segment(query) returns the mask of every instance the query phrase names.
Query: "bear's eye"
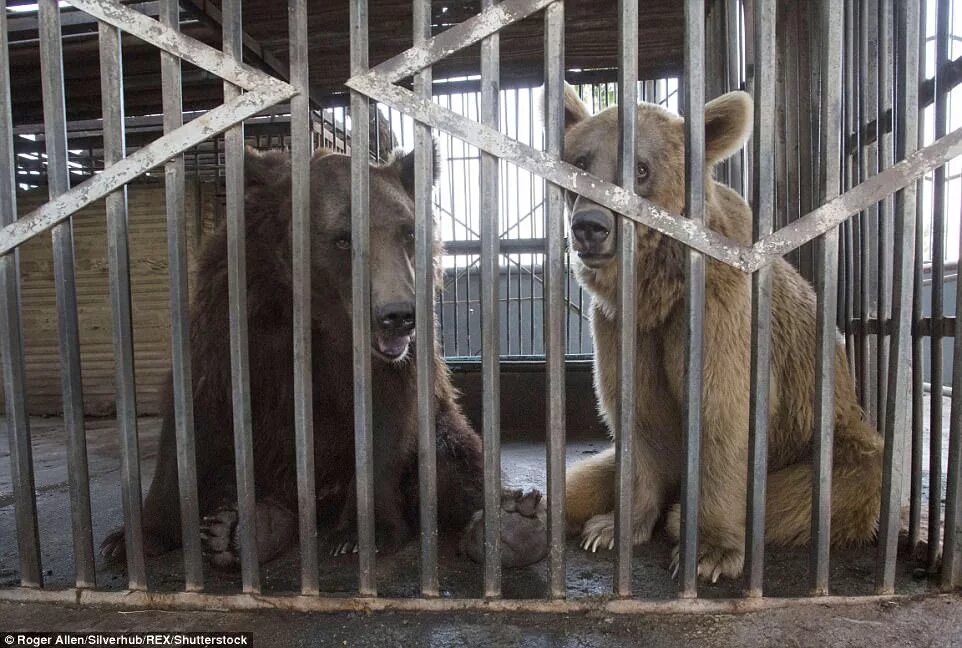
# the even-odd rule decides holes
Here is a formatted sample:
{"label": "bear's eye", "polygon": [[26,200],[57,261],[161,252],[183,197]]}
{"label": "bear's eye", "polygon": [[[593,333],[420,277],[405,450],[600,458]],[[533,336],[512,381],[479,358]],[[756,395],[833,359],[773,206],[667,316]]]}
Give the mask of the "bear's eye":
{"label": "bear's eye", "polygon": [[582,170],[587,170],[588,162],[587,158],[583,157],[579,157],[581,158],[576,159],[574,163],[576,167]]}
{"label": "bear's eye", "polygon": [[413,228],[405,228],[403,231],[403,236],[406,242],[413,243],[415,240],[415,232]]}
{"label": "bear's eye", "polygon": [[639,162],[637,165],[637,175],[638,179],[643,180],[648,178],[650,173],[649,168],[644,162]]}
{"label": "bear's eye", "polygon": [[351,249],[351,239],[346,236],[342,236],[334,240],[334,244],[337,249],[346,251]]}

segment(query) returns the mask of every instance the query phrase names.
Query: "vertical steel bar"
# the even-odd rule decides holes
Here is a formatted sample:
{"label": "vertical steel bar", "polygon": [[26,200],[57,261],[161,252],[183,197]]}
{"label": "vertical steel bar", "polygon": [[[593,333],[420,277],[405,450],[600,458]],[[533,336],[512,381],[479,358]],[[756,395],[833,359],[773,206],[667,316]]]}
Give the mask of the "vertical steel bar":
{"label": "vertical steel bar", "polygon": [[[886,403],[884,465],[875,589],[880,594],[894,593],[896,559],[901,521],[903,459],[908,415],[905,401],[907,397],[912,333],[912,293],[914,286],[916,206],[916,184],[912,183],[895,195],[894,262],[892,317],[898,324],[897,334],[892,336],[888,372],[888,401],[879,400]],[[898,0],[897,33],[895,43],[899,50],[897,58],[897,108],[893,105],[898,118],[894,122],[899,158],[903,159],[918,147],[918,22],[919,0]],[[956,351],[956,364],[962,367],[962,353]]]}
{"label": "vertical steel bar", "polygon": [[[417,122],[414,127],[415,163],[415,247],[416,339],[421,351],[417,356],[419,507],[420,515],[420,563],[422,596],[435,597],[439,596],[438,565],[436,433],[435,428],[434,370],[435,327],[434,308],[434,220],[432,206],[434,167],[434,151],[430,126]],[[431,0],[415,0],[413,6],[413,43],[417,48],[431,37]],[[430,67],[421,70],[414,80],[416,94],[430,101],[432,92],[432,73]]]}
{"label": "vertical steel bar", "polygon": [[[877,422],[876,382],[872,380],[874,362],[876,357],[873,353],[873,341],[868,322],[877,316],[874,306],[873,295],[877,295],[876,283],[877,277],[873,268],[873,258],[877,251],[875,237],[877,230],[877,209],[872,208],[861,211],[859,241],[861,285],[859,294],[861,327],[859,341],[859,364],[857,372],[860,399],[867,418],[873,424]],[[869,68],[877,61],[875,54],[876,46],[871,28],[874,24],[875,0],[862,0],[858,7],[859,62],[858,71],[859,76],[858,91],[859,95],[858,114],[859,125],[868,123],[877,117],[875,98],[875,86],[871,85],[874,77]],[[877,143],[863,143],[860,139],[858,150],[858,161],[859,178],[864,181],[869,175],[868,170],[877,153]]]}
{"label": "vertical steel bar", "polygon": [[[838,264],[838,228],[821,236],[817,250],[817,330],[815,416],[815,428],[813,432],[813,458],[814,472],[812,502],[810,587],[813,595],[827,595],[829,586],[829,555],[831,536],[832,455],[835,418],[834,411],[835,360],[837,342],[836,323]],[[841,61],[843,5],[832,0],[823,0],[820,4],[820,74],[821,92],[819,185],[823,204],[838,195],[840,186],[840,147]]]}
{"label": "vertical steel bar", "polygon": [[[880,322],[877,344],[877,372],[878,427],[884,429],[886,424],[889,375],[886,371],[890,348],[890,332],[887,322],[892,315],[893,284],[894,222],[893,199],[889,196],[878,205],[879,223],[878,280],[878,318]],[[878,91],[878,170],[882,171],[894,164],[893,135],[882,126],[883,116],[893,108],[893,2],[880,2],[878,21],[878,52],[879,68]]]}
{"label": "vertical steel bar", "polygon": [[[64,421],[68,439],[68,478],[71,496],[71,513],[78,572],[77,580],[87,586],[94,585],[94,570],[84,415],[72,228],[72,219],[52,229],[52,234],[63,400]],[[42,0],[38,6],[41,71],[49,197],[54,198],[70,189],[68,162],[59,5],[55,0]],[[128,567],[131,587],[142,588],[143,556],[141,551],[139,519],[137,528],[126,534]],[[131,530],[131,519],[125,519],[126,529]],[[128,476],[125,465],[124,476]]]}
{"label": "vertical steel bar", "polygon": [[[185,188],[184,156],[180,155],[165,164],[165,196],[167,224],[168,261],[170,271],[171,359],[180,508],[186,591],[199,591],[203,590],[203,564],[199,528],[199,508],[196,471],[189,323],[188,252],[186,214],[184,202]],[[183,125],[181,67],[179,58],[167,52],[161,52],[161,70],[164,110],[164,132],[168,133]],[[165,26],[179,30],[179,2],[175,0],[163,0],[160,9],[160,19]],[[200,204],[199,182],[195,186],[195,201]],[[199,179],[200,170],[195,152],[195,177]]]}
{"label": "vertical steel bar", "polygon": [[290,81],[299,93],[291,98],[292,240],[293,342],[294,374],[294,424],[298,486],[299,533],[301,558],[301,593],[310,595],[318,593],[317,501],[315,484],[312,367],[311,268],[311,223],[310,212],[311,180],[310,161],[311,157],[307,11],[307,0],[288,0],[290,53]]}
{"label": "vertical steel bar", "polygon": [[[369,129],[363,125],[368,124],[370,106],[368,98],[352,90],[351,95],[351,119],[353,125],[351,135],[352,221],[352,325],[353,333],[355,450],[359,576],[359,593],[365,596],[376,596],[374,505],[372,389],[371,364],[370,225],[369,216],[370,157]],[[369,35],[368,30],[368,0],[352,0],[350,7],[350,23],[351,75],[365,73],[368,66]]]}
{"label": "vertical steel bar", "polygon": [[[260,578],[256,544],[255,490],[253,464],[253,440],[251,414],[247,308],[245,193],[244,158],[244,125],[241,123],[227,130],[224,135],[228,257],[230,343],[237,503],[243,592],[256,594],[260,589]],[[223,34],[223,48],[225,55],[242,60],[242,17],[240,0],[225,0],[222,4]],[[225,81],[224,88],[225,101],[232,100],[241,94],[239,88]]]}
{"label": "vertical steel bar", "polygon": [[[499,159],[481,151],[481,199],[480,203],[482,348],[484,479],[484,508],[485,512],[484,535],[485,554],[484,565],[484,597],[499,597],[501,593],[501,545],[500,514],[501,477],[500,454],[500,390],[499,349],[500,335],[498,299],[499,245],[500,222],[499,215]],[[500,121],[499,99],[500,91],[500,57],[499,36],[495,34],[484,39],[481,44],[481,123],[497,129]],[[492,7],[494,0],[482,0],[482,10]]]}
{"label": "vertical steel bar", "polygon": [[[912,366],[912,447],[909,512],[908,546],[910,551],[914,552],[921,539],[922,483],[922,463],[924,424],[924,338],[920,330],[923,312],[924,252],[923,254],[924,208],[923,201],[917,198],[922,195],[924,184],[924,176],[916,184],[916,219],[915,270],[913,300],[913,339]],[[926,0],[919,0],[919,14],[923,27],[919,28],[917,41],[919,70],[925,70],[925,32]],[[923,146],[925,126],[924,121],[918,125],[917,146]]]}
{"label": "vertical steel bar", "polygon": [[[680,592],[681,597],[697,597],[701,427],[703,370],[703,345],[705,282],[705,260],[702,254],[689,248],[686,252],[686,274],[685,307],[687,327],[684,398],[685,405],[683,440],[685,455],[685,472],[682,478]],[[685,0],[684,105],[686,134],[685,145],[686,214],[694,221],[704,223],[705,199],[704,48],[704,0]]]}
{"label": "vertical steel bar", "polygon": [[[724,4],[725,18],[725,23],[727,91],[733,91],[741,88],[742,75],[743,69],[742,56],[744,49],[740,37],[741,14],[742,4],[741,0],[727,0]],[[729,174],[729,185],[736,191],[745,196],[746,192],[744,170],[744,151],[739,151],[728,160]]]}
{"label": "vertical steel bar", "polygon": [[[845,92],[846,142],[855,141],[854,146],[845,146],[846,174],[846,190],[858,183],[858,172],[855,160],[855,150],[859,143],[853,134],[858,130],[857,109],[856,59],[857,43],[855,21],[855,3],[846,3],[845,16],[846,39],[845,44]],[[857,294],[856,260],[856,250],[855,219],[850,218],[844,225],[845,257],[845,311],[844,316],[847,359],[853,378],[856,370],[855,339],[853,321],[855,317],[855,302]]]}
{"label": "vertical steel bar", "polygon": [[[956,316],[954,350],[952,403],[950,421],[950,434],[948,456],[944,534],[940,580],[941,589],[948,590],[958,588],[962,582],[962,325]],[[956,305],[962,298],[962,281],[956,280]],[[932,397],[936,396],[937,392],[933,388]]]}
{"label": "vertical steel bar", "polygon": [[[765,511],[767,464],[767,444],[770,378],[771,332],[771,266],[766,266],[752,275],[752,351],[749,434],[748,500],[746,522],[746,546],[745,591],[748,596],[761,597],[763,590]],[[754,218],[753,237],[756,241],[773,231],[775,196],[775,51],[776,43],[775,30],[776,8],[775,0],[754,0],[754,96],[755,100],[753,146],[753,194]]]}
{"label": "vertical steel bar", "polygon": [[[942,404],[941,391],[943,383],[943,318],[944,262],[946,166],[935,169],[933,193],[933,222],[931,243],[932,255],[930,365],[929,485],[928,520],[928,569],[931,574],[936,571],[940,549],[941,511],[943,477],[941,465],[942,453]],[[944,78],[948,62],[950,22],[950,0],[938,0],[937,5],[935,56],[935,138],[944,137],[947,127],[949,86]]]}
{"label": "vertical steel bar", "polygon": [[[558,186],[545,183],[545,235],[547,239],[544,296],[544,348],[547,366],[547,432],[548,440],[547,463],[548,528],[550,545],[548,594],[552,598],[563,598],[566,594],[565,557],[565,373],[564,318],[566,275],[564,261],[564,191]],[[560,0],[545,8],[545,151],[561,159],[564,145],[564,4]]]}
{"label": "vertical steel bar", "polygon": [[[0,359],[2,363],[5,403],[5,423],[9,444],[11,475],[13,485],[21,586],[40,587],[43,583],[35,493],[30,427],[26,404],[23,337],[20,313],[19,252],[0,256]],[[0,4],[0,167],[5,170],[0,176],[0,228],[12,223],[17,219],[16,166],[13,139],[6,0]],[[74,529],[75,555],[80,555],[88,545],[93,556],[89,511],[83,520],[76,516],[76,497],[81,491],[71,490]],[[77,587],[94,586],[93,571],[82,576],[78,568]],[[81,532],[85,526],[81,523],[86,519],[86,537]],[[79,553],[77,543],[82,539],[81,545]]]}
{"label": "vertical steel bar", "polygon": [[[146,589],[146,581],[143,547],[141,483],[137,421],[127,222],[127,195],[125,186],[105,198],[108,241],[109,288],[112,316],[117,422],[120,439],[123,503],[130,589]],[[99,26],[100,59],[103,126],[104,165],[108,167],[124,158],[125,149],[122,55],[120,30],[101,22]]]}
{"label": "vertical steel bar", "polygon": [[[633,468],[632,446],[634,433],[637,318],[636,261],[636,225],[628,219],[619,218],[618,240],[620,244],[618,309],[619,313],[619,369],[620,375],[618,404],[619,410],[616,434],[616,460],[617,500],[615,512],[616,552],[615,595],[626,597],[631,595],[631,563],[633,544],[632,532]],[[618,118],[619,124],[617,180],[622,187],[635,191],[635,149],[638,65],[638,0],[619,0],[619,47],[620,57],[618,77]]]}

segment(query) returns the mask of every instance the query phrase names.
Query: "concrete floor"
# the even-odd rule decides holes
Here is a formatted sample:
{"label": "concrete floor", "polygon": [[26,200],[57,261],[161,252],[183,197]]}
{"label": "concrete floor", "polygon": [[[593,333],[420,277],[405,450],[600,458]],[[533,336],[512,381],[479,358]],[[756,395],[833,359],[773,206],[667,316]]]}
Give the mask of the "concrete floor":
{"label": "concrete floor", "polygon": [[[375,621],[349,615],[311,617],[322,621],[298,621],[297,615],[230,614],[229,621],[210,621],[223,617],[199,613],[144,612],[133,615],[108,611],[53,608],[63,629],[108,627],[120,629],[128,621],[136,627],[201,628],[226,626],[262,628],[284,618],[290,641],[271,645],[334,645],[336,637],[350,638],[353,646],[362,635],[371,637],[371,645],[397,645],[405,635],[404,627],[410,623],[417,645],[475,644],[489,632],[492,645],[621,645],[643,638],[660,645],[746,645],[749,637],[797,639],[796,645],[817,645],[807,641],[830,626],[838,638],[852,637],[836,645],[859,645],[866,631],[894,633],[916,643],[897,641],[881,645],[962,645],[962,638],[955,643],[938,643],[947,636],[961,637],[962,609],[953,598],[899,604],[893,610],[870,604],[837,610],[808,605],[806,610],[769,612],[735,617],[694,616],[684,623],[671,616],[660,620],[574,617],[553,621],[551,617],[495,616],[480,614],[378,614]],[[35,419],[32,427],[39,524],[46,585],[51,588],[72,587],[73,571],[63,427],[59,419]],[[95,544],[121,522],[118,445],[113,421],[88,421],[88,449]],[[569,597],[604,596],[612,591],[613,552],[584,553],[573,541],[568,544],[567,581]],[[667,575],[668,543],[660,536],[647,546],[636,548],[633,566],[635,596],[650,599],[672,599],[678,586]],[[7,435],[0,436],[0,588],[19,582]],[[874,581],[875,546],[832,552],[831,589],[835,595],[871,595]],[[807,594],[807,550],[771,549],[767,550],[765,594],[788,598]],[[442,539],[440,573],[443,597],[475,597],[481,594],[482,569],[457,554],[455,538]],[[377,560],[379,594],[392,597],[416,596],[418,584],[418,558],[415,542],[397,554]],[[506,441],[503,445],[503,469],[516,485],[544,487],[544,445],[528,441]],[[356,591],[356,557],[335,558],[321,557],[321,591],[346,596]],[[503,589],[506,598],[541,598],[546,591],[546,566],[542,564],[504,572]],[[296,550],[262,567],[264,593],[288,593],[298,589],[298,560]],[[173,591],[184,587],[178,552],[148,561],[150,588]],[[0,630],[33,627],[48,606],[0,604]],[[143,482],[146,489],[153,469],[159,423],[155,418],[140,421]],[[902,594],[922,594],[930,587],[913,562],[901,559],[898,568],[897,591]],[[126,580],[122,567],[102,564],[98,557],[98,587],[123,590]],[[207,570],[207,591],[227,593],[239,591],[238,577]],[[700,587],[703,598],[740,596],[740,583],[723,582]],[[568,449],[568,463],[606,447],[604,441],[572,443]],[[789,631],[797,621],[802,634]],[[316,644],[318,631],[325,639]],[[832,621],[823,629],[824,618]]]}

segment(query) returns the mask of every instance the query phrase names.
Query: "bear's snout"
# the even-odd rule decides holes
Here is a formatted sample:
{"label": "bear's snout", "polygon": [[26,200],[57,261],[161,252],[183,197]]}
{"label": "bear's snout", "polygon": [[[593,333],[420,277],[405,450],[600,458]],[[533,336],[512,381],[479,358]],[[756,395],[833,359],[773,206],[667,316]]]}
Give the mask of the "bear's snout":
{"label": "bear's snout", "polygon": [[614,219],[611,213],[593,206],[589,208],[578,210],[573,214],[571,222],[571,229],[573,237],[573,247],[583,261],[593,258],[605,259],[613,256],[613,238],[611,234],[614,224]]}

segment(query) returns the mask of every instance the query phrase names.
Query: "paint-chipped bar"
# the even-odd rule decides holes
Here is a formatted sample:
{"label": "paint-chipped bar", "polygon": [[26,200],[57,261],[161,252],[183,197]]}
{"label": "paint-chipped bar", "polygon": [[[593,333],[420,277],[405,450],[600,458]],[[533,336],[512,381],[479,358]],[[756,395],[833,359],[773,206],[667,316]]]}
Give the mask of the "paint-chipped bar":
{"label": "paint-chipped bar", "polygon": [[[58,320],[58,337],[61,367],[64,421],[68,442],[68,478],[71,496],[71,515],[73,528],[77,581],[94,583],[92,538],[83,400],[72,225],[68,220],[52,230],[54,274]],[[68,162],[60,21],[60,10],[56,0],[41,0],[38,8],[45,139],[49,196],[52,200],[70,189]],[[127,535],[127,548],[129,584],[130,589],[142,589],[145,585],[140,527]],[[122,472],[126,478],[130,474],[125,465]],[[125,491],[130,486],[125,482]]]}
{"label": "paint-chipped bar", "polygon": [[[883,418],[885,443],[884,449],[882,494],[877,551],[875,590],[878,594],[894,594],[896,560],[901,521],[902,487],[906,431],[909,425],[909,411],[907,403],[910,374],[909,362],[912,349],[912,325],[916,238],[916,184],[912,183],[895,195],[892,320],[899,327],[892,337],[888,367],[880,364],[880,372],[888,378],[887,400],[880,397],[880,405],[884,403],[887,410]],[[899,17],[895,42],[900,48],[897,71],[898,111],[901,117],[895,125],[899,157],[904,157],[917,148],[919,111],[918,92],[919,65],[918,60],[918,0],[899,0],[898,5]],[[962,363],[958,350],[962,345],[957,345],[957,363]],[[884,164],[885,153],[883,145],[882,157]]]}
{"label": "paint-chipped bar", "polygon": [[[934,288],[944,285],[944,263],[946,166],[937,167],[934,175],[932,205],[931,262],[931,313],[932,325],[930,341],[930,368],[929,381],[931,386],[930,399],[929,450],[928,552],[928,568],[931,574],[936,571],[939,557],[942,514],[941,506],[943,478],[942,471],[942,400],[939,396],[944,381],[943,366],[943,330],[944,304],[943,291]],[[948,114],[948,91],[944,76],[949,57],[950,1],[938,0],[936,12],[935,75],[935,139],[941,138],[946,133]]]}
{"label": "paint-chipped bar", "polygon": [[[141,482],[137,420],[127,221],[127,193],[125,185],[106,197],[107,247],[109,274],[109,290],[112,318],[112,339],[115,370],[117,425],[120,440],[122,493],[125,523],[125,539],[128,551],[128,569],[130,589],[146,589],[146,579],[143,548]],[[99,36],[103,130],[104,164],[108,166],[125,157],[125,144],[122,55],[120,30],[101,22],[98,27]]]}
{"label": "paint-chipped bar", "polygon": [[[618,218],[618,240],[620,245],[618,306],[619,316],[619,369],[618,422],[616,428],[616,485],[615,532],[616,554],[614,592],[621,597],[630,597],[632,592],[632,560],[633,543],[632,522],[634,471],[632,452],[635,420],[635,380],[637,328],[636,249],[636,224],[626,218]],[[618,164],[616,178],[619,184],[628,191],[635,192],[635,154],[638,64],[638,0],[619,0],[619,43],[620,59],[618,77]]]}
{"label": "paint-chipped bar", "polygon": [[[829,592],[829,557],[831,534],[831,513],[832,457],[835,419],[834,403],[836,341],[836,323],[838,264],[838,228],[827,231],[818,241],[816,267],[817,312],[816,317],[816,357],[815,424],[813,432],[813,479],[809,585],[812,596],[824,596]],[[840,152],[841,61],[843,4],[824,0],[819,5],[821,107],[819,149],[820,154],[819,185],[821,202],[827,202],[839,194],[841,157]]]}
{"label": "paint-chipped bar", "polygon": [[[749,453],[746,517],[745,577],[744,590],[748,597],[759,597],[763,594],[765,512],[771,344],[772,267],[766,266],[752,274],[752,349],[750,386]],[[775,121],[776,43],[775,28],[776,0],[754,0],[754,112],[752,196],[754,212],[753,239],[757,240],[772,231],[774,222],[775,196]]]}
{"label": "paint-chipped bar", "polygon": [[[193,396],[189,342],[189,304],[187,224],[185,206],[185,172],[183,155],[179,155],[165,165],[165,192],[171,319],[171,364],[179,494],[186,591],[203,591],[203,567],[199,528],[199,507],[197,486],[194,429]],[[161,74],[163,90],[164,132],[169,133],[183,125],[181,67],[180,58],[167,52],[161,52]],[[179,29],[180,8],[178,0],[161,0],[160,19],[163,25],[171,29]]]}
{"label": "paint-chipped bar", "polygon": [[[547,387],[547,482],[549,549],[548,574],[548,597],[563,598],[566,594],[565,555],[565,448],[566,438],[565,415],[565,296],[567,277],[564,255],[564,190],[548,182],[545,187],[545,233],[547,240],[547,252],[544,265],[545,327],[544,331]],[[545,146],[547,154],[562,157],[564,144],[564,4],[559,1],[545,8]]]}
{"label": "paint-chipped bar", "polygon": [[[238,523],[237,531],[240,541],[240,552],[243,592],[248,593],[260,593],[260,576],[257,558],[252,429],[250,394],[247,304],[244,158],[245,154],[243,121],[227,130],[224,136],[226,208],[228,255],[228,275],[232,394]],[[242,17],[240,0],[225,0],[222,4],[224,54],[239,61],[242,56]],[[240,88],[226,81],[224,87],[225,102],[240,96]]]}
{"label": "paint-chipped bar", "polygon": [[298,92],[291,100],[292,266],[294,389],[294,427],[298,484],[298,512],[301,571],[301,594],[316,595],[319,590],[318,576],[317,509],[315,482],[315,464],[312,373],[311,261],[310,172],[311,148],[308,61],[307,0],[289,0],[290,82]]}
{"label": "paint-chipped bar", "polygon": [[[370,237],[369,217],[370,155],[369,128],[352,128],[351,143],[352,318],[354,376],[354,410],[358,553],[359,559],[358,588],[362,596],[376,596],[373,460],[371,356]],[[352,75],[362,74],[368,69],[368,0],[352,0],[350,7],[350,51]],[[353,124],[369,124],[369,99],[361,93],[351,92],[351,119]]]}
{"label": "paint-chipped bar", "polygon": [[[697,597],[698,564],[698,534],[701,451],[704,305],[705,295],[705,260],[703,255],[690,248],[685,251],[685,299],[686,343],[684,393],[683,441],[685,471],[682,478],[679,582],[681,598]],[[704,116],[705,94],[705,65],[704,0],[685,0],[685,41],[683,99],[685,115],[685,200],[687,217],[698,223],[705,224],[705,131]]]}
{"label": "paint-chipped bar", "polygon": [[[18,252],[14,251],[0,257],[0,359],[2,363],[6,428],[8,437],[14,500],[21,586],[38,588],[43,584],[35,492],[30,427],[26,404],[23,336],[20,313],[19,262]],[[0,176],[0,227],[5,227],[17,219],[17,188],[15,176],[16,167],[14,153],[7,32],[6,2],[0,2],[0,164],[5,170]],[[75,524],[74,539],[92,543],[90,534],[84,538]],[[71,489],[72,511],[76,509],[77,491]],[[78,571],[77,586],[81,587],[81,579]],[[92,571],[84,577],[93,578]]]}
{"label": "paint-chipped bar", "polygon": [[[481,152],[480,236],[482,249],[480,260],[482,327],[482,427],[484,475],[484,582],[483,591],[486,598],[501,597],[501,544],[500,521],[501,472],[500,459],[500,337],[498,291],[500,252],[499,159],[487,152]],[[498,130],[500,115],[500,58],[499,35],[495,33],[481,41],[481,97],[480,118],[483,125]],[[482,0],[482,11],[494,6],[493,0]]]}
{"label": "paint-chipped bar", "polygon": [[[417,354],[418,438],[419,509],[420,519],[420,559],[421,595],[427,597],[439,596],[438,565],[436,427],[435,419],[434,374],[435,322],[434,317],[435,291],[433,191],[434,163],[434,147],[430,126],[416,122],[414,129],[415,161],[415,319],[416,325],[415,338],[421,351]],[[431,0],[413,0],[413,41],[415,46],[423,45],[431,36]],[[414,90],[420,97],[430,100],[432,91],[432,70],[428,66],[414,76]]]}

